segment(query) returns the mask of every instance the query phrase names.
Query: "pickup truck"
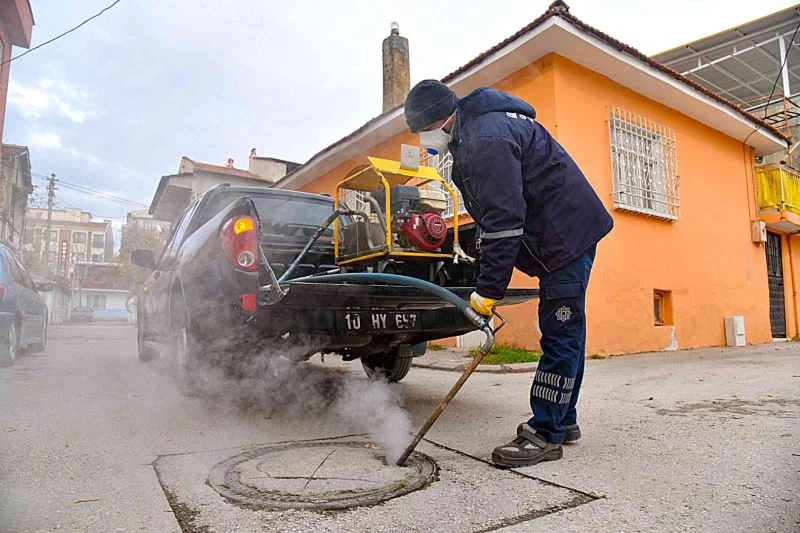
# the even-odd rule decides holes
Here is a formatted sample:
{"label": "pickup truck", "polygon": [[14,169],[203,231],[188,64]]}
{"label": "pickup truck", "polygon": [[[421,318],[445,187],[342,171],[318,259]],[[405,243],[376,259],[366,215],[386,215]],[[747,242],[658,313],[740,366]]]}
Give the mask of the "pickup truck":
{"label": "pickup truck", "polygon": [[[317,229],[333,213],[334,203],[330,196],[266,188],[232,186],[224,184],[212,188],[193,202],[180,217],[159,257],[150,250],[134,250],[133,263],[152,270],[138,297],[137,325],[139,357],[143,360],[154,359],[163,348],[173,349],[181,372],[188,372],[200,362],[230,361],[231,357],[246,357],[256,349],[298,360],[306,360],[316,353],[337,353],[347,360],[360,360],[368,376],[400,381],[409,371],[412,358],[425,355],[427,341],[460,335],[476,327],[451,305],[423,291],[407,286],[382,283],[321,283],[313,277],[337,270],[334,257],[333,228],[323,232],[290,276],[285,294],[279,302],[271,301],[264,289],[274,276],[280,276],[295,259]],[[518,303],[536,297],[537,290],[510,289],[502,305]],[[469,299],[472,287],[448,287],[463,299]],[[460,280],[464,279],[462,263]]]}

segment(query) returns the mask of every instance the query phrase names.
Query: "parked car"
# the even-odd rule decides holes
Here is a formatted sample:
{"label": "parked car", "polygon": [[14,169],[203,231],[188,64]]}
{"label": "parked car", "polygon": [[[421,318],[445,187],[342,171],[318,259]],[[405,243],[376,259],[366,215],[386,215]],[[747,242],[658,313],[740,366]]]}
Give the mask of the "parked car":
{"label": "parked car", "polygon": [[[132,255],[133,263],[152,270],[138,297],[137,316],[139,356],[143,361],[155,358],[161,348],[174,348],[182,374],[203,360],[214,361],[220,350],[246,357],[249,348],[263,344],[296,360],[307,359],[317,352],[337,352],[346,360],[360,360],[368,376],[400,381],[408,373],[412,358],[425,355],[427,341],[467,333],[475,328],[456,308],[443,303],[441,299],[411,287],[380,284],[364,285],[320,283],[309,280],[294,284],[279,303],[269,303],[267,260],[278,277],[283,273],[317,229],[334,211],[334,200],[328,196],[275,189],[223,186],[214,187],[190,205],[180,218],[159,257],[150,250],[135,250]],[[326,231],[308,251],[294,276],[324,273],[335,269],[333,229]],[[501,305],[510,305],[536,297],[538,290],[510,289]],[[465,300],[473,288],[464,286],[450,288]]]}
{"label": "parked car", "polygon": [[94,310],[90,307],[86,307],[83,306],[79,307],[74,307],[70,315],[71,321],[78,322],[92,322],[94,319]]}
{"label": "parked car", "polygon": [[47,283],[36,285],[26,270],[6,245],[0,243],[0,366],[9,366],[13,364],[20,349],[28,348],[34,351],[45,351],[47,340],[47,308],[39,292],[53,289],[52,284]]}

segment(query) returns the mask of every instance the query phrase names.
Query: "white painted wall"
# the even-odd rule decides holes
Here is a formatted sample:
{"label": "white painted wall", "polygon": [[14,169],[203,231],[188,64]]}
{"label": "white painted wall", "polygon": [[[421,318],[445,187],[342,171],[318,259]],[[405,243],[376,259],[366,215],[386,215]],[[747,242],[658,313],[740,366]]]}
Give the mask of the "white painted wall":
{"label": "white painted wall", "polygon": [[124,290],[112,290],[84,289],[80,290],[75,289],[73,292],[73,298],[72,303],[73,307],[81,305],[84,306],[91,306],[90,304],[93,299],[89,296],[104,295],[106,300],[105,309],[94,308],[94,319],[99,321],[102,320],[129,320],[129,313],[126,306],[129,292]]}

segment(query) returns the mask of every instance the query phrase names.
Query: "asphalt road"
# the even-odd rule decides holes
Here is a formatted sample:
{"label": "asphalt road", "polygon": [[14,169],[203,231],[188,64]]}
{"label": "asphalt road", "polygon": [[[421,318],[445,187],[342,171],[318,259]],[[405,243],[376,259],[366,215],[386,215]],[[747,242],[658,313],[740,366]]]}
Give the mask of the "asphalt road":
{"label": "asphalt road", "polygon": [[219,462],[266,445],[335,437],[387,445],[404,439],[406,410],[411,416],[411,427],[418,427],[456,378],[454,373],[416,368],[399,386],[368,384],[358,364],[316,360],[274,380],[274,368],[253,366],[254,377],[236,382],[208,374],[202,382],[212,392],[199,396],[180,393],[166,358],[148,364],[137,361],[134,327],[126,325],[54,326],[46,353],[21,356],[13,367],[0,369],[0,531],[398,531],[614,531],[798,532],[800,524],[800,343],[782,343],[738,349],[713,349],[589,360],[581,402],[582,441],[565,449],[565,459],[515,471],[497,470],[486,463],[493,447],[511,439],[516,424],[527,418],[527,393],[532,374],[474,375],[419,448],[439,465],[438,479],[426,488],[378,505],[337,512],[253,510],[228,503],[207,484],[209,473]]}

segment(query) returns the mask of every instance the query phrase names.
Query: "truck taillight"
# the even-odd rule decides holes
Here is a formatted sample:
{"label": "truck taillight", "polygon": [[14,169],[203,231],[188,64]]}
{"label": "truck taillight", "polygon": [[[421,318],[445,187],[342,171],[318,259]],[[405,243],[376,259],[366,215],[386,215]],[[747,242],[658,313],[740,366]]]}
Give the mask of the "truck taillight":
{"label": "truck taillight", "polygon": [[256,226],[256,220],[249,216],[238,216],[230,219],[224,224],[220,233],[220,241],[223,249],[234,267],[249,272],[254,272],[258,270],[258,244]]}

